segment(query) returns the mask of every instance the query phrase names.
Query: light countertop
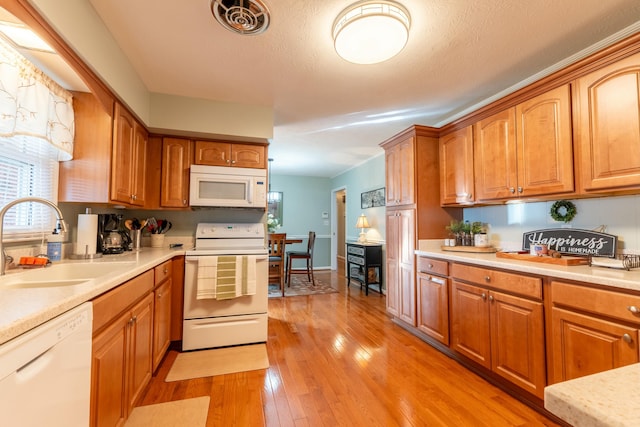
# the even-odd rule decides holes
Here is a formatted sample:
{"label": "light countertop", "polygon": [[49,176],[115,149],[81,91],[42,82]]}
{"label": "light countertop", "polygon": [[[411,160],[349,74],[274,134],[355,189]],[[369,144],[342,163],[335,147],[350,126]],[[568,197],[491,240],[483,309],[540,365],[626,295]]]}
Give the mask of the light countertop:
{"label": "light countertop", "polygon": [[5,282],[12,281],[22,273],[18,272],[10,272],[4,276],[0,277],[0,344],[4,343],[21,334],[83,303],[172,258],[177,255],[183,255],[185,250],[145,248],[138,251],[125,253],[117,255],[108,255],[90,261],[82,260],[66,260],[55,262],[54,266],[61,263],[78,264],[85,264],[116,263],[108,275],[104,276],[75,285],[50,287],[24,288],[7,286]]}
{"label": "light countertop", "polygon": [[609,427],[636,426],[640,425],[640,363],[623,367],[555,384],[545,388],[544,399],[545,409],[574,426],[589,427]]}
{"label": "light countertop", "polygon": [[497,258],[495,253],[478,253],[443,251],[441,247],[442,240],[420,240],[419,249],[415,251],[416,255],[427,256],[450,261],[454,261],[494,268],[512,270],[519,272],[553,277],[562,279],[578,281],[629,290],[640,291],[640,269],[633,269],[629,271],[602,267],[584,265],[574,266],[564,266],[501,258]]}

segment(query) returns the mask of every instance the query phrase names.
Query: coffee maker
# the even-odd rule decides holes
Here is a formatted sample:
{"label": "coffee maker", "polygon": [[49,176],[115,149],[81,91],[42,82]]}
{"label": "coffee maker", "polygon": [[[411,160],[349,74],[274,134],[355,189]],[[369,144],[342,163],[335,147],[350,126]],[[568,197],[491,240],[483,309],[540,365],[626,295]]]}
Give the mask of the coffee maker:
{"label": "coffee maker", "polygon": [[98,214],[97,251],[103,254],[119,254],[130,249],[131,240],[128,232],[122,228],[123,220],[123,214]]}

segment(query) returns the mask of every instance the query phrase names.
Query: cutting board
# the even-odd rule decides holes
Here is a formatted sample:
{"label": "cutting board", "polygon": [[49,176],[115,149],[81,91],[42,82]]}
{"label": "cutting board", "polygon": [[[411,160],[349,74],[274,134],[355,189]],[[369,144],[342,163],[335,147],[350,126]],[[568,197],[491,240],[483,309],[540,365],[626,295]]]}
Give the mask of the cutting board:
{"label": "cutting board", "polygon": [[494,253],[498,250],[494,247],[487,247],[465,246],[441,246],[441,250],[446,251],[462,252],[477,253]]}
{"label": "cutting board", "polygon": [[536,256],[528,254],[522,254],[506,252],[496,252],[496,258],[503,258],[519,260],[533,262],[549,264],[569,266],[582,265],[588,265],[589,261],[587,257],[568,256],[564,255],[560,258],[553,258],[549,256]]}

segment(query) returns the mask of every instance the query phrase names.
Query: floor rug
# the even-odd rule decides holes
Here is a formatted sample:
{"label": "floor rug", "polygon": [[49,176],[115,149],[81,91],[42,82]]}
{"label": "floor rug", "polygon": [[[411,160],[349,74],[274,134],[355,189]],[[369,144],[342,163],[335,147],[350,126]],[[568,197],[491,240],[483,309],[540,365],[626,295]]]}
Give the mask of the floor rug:
{"label": "floor rug", "polygon": [[197,378],[207,377],[232,373],[264,369],[269,368],[269,363],[265,344],[256,344],[252,345],[248,345],[179,353],[164,381],[169,382]]}
{"label": "floor rug", "polygon": [[[338,292],[338,290],[323,282],[315,278],[315,286],[310,282],[307,279],[306,275],[291,275],[291,286],[286,285],[285,292],[285,296],[294,296],[309,295],[334,293]],[[278,284],[269,284],[269,297],[282,297],[282,291]]]}
{"label": "floor rug", "polygon": [[204,427],[206,424],[210,397],[206,396],[202,397],[182,400],[150,405],[135,407],[130,416],[125,423],[125,427],[181,427],[185,426],[194,427]]}

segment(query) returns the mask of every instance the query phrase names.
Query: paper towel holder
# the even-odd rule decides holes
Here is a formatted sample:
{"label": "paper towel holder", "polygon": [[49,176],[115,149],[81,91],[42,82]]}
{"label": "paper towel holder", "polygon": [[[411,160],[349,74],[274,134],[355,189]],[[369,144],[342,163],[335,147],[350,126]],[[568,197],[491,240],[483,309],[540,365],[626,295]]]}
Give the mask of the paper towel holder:
{"label": "paper towel holder", "polygon": [[[91,254],[88,253],[89,250],[88,245],[85,245],[85,252],[82,254],[77,254],[75,253],[70,255],[69,258],[72,259],[77,260],[81,259],[88,260],[92,259],[101,258],[103,254],[100,252],[98,252]],[[91,214],[91,208],[86,208],[85,214]]]}

